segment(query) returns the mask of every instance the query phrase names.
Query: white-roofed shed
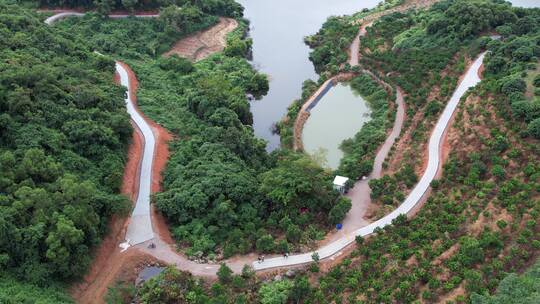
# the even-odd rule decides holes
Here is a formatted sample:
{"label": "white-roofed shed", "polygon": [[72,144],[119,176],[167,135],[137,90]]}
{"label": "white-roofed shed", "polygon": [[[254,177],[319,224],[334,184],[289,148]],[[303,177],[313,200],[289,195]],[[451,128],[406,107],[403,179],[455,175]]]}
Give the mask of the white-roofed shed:
{"label": "white-roofed shed", "polygon": [[339,176],[336,176],[333,182],[334,189],[338,190],[339,192],[343,194],[346,190],[346,184],[349,179],[349,178],[341,176],[337,175]]}

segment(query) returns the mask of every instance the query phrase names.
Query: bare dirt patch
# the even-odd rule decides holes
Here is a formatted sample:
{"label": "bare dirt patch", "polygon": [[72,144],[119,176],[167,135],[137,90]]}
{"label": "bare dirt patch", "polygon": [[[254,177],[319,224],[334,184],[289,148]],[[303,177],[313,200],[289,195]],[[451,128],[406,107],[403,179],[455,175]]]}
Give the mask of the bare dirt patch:
{"label": "bare dirt patch", "polygon": [[454,244],[454,245],[444,252],[431,263],[436,266],[437,266],[441,264],[445,261],[449,259],[457,253],[460,247],[459,243]]}
{"label": "bare dirt patch", "polygon": [[238,23],[235,19],[221,17],[216,25],[208,29],[196,33],[180,40],[175,43],[171,50],[165,53],[164,56],[170,56],[175,54],[193,61],[198,61],[208,57],[212,54],[222,51],[226,45],[226,38],[228,34],[238,27]]}
{"label": "bare dirt patch", "polygon": [[[500,208],[496,208],[491,201],[484,210],[484,212],[479,213],[478,219],[467,228],[473,236],[477,237],[483,232],[486,227],[493,231],[498,231],[497,223],[501,220],[507,223],[513,223],[513,217],[506,209]],[[509,231],[510,227],[507,227],[505,231]],[[485,215],[488,214],[488,216]]]}
{"label": "bare dirt patch", "polygon": [[449,303],[453,301],[459,297],[459,296],[463,296],[466,294],[466,290],[463,283],[460,286],[446,294],[438,298],[437,303]]}

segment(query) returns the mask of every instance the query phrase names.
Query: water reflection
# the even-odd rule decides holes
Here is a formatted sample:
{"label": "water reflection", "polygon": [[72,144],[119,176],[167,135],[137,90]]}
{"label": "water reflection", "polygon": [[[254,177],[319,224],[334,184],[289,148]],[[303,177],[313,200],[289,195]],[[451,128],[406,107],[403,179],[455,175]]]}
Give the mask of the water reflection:
{"label": "water reflection", "polygon": [[305,151],[309,153],[320,165],[336,170],[344,153],[338,148],[343,140],[353,137],[370,118],[371,111],[366,102],[361,96],[353,92],[349,85],[340,83],[331,89],[319,102],[311,111],[311,114],[305,125],[302,136]]}
{"label": "water reflection", "polygon": [[309,60],[309,49],[303,42],[304,36],[317,32],[327,18],[332,15],[352,14],[365,8],[373,8],[379,1],[377,0],[238,0],[246,8],[245,15],[251,22],[250,34],[254,41],[253,48],[253,63],[260,71],[269,75],[271,80],[269,94],[261,100],[252,103],[252,110],[254,117],[254,128],[257,136],[268,141],[268,149],[273,150],[279,146],[279,137],[271,132],[271,126],[285,115],[287,107],[296,99],[300,97],[302,82],[308,78],[316,79],[317,77],[312,64]]}

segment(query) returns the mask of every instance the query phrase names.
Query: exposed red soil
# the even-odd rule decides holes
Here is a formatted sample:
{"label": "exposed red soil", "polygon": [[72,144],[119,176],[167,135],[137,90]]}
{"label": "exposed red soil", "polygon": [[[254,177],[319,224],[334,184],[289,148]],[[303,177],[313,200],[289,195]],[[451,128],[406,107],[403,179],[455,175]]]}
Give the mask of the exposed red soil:
{"label": "exposed red soil", "polygon": [[171,246],[175,244],[175,242],[171,234],[166,220],[162,214],[158,211],[156,209],[154,206],[151,206],[151,212],[153,226],[154,230],[159,236],[159,238],[167,244]]}
{"label": "exposed red soil", "polygon": [[[459,108],[454,111],[451,117],[449,122],[442,136],[440,150],[439,149],[440,160],[438,169],[434,179],[436,180],[441,178],[443,171],[443,167],[447,160],[452,149],[449,139],[449,132],[455,131],[454,127],[454,123],[456,114],[459,110]],[[412,218],[420,211],[427,201],[430,196],[432,191],[431,186],[422,197],[415,207],[407,214],[408,218]],[[429,158],[428,157],[428,151],[427,142],[423,144],[422,155],[422,170],[420,176],[426,170]],[[457,88],[465,76],[465,72],[460,77],[457,84],[456,88]],[[465,70],[466,72],[470,67],[473,62],[469,60],[467,66]],[[481,79],[482,73],[479,71],[478,73]],[[479,68],[483,70],[483,65]],[[452,133],[452,138],[456,137]],[[429,137],[431,137],[431,132]]]}
{"label": "exposed red soil", "polygon": [[482,63],[478,71],[478,76],[479,78],[483,78],[483,75],[485,68],[484,64]]}
{"label": "exposed red soil", "polygon": [[204,30],[197,32],[176,42],[169,52],[164,54],[164,56],[169,56],[175,54],[193,61],[198,61],[224,49],[226,45],[226,38],[228,34],[237,28],[238,22],[234,19],[221,17],[216,25]]}
{"label": "exposed red soil", "polygon": [[[389,161],[385,174],[392,175],[398,172],[402,165],[404,160],[408,158],[411,154],[417,157],[419,152],[420,154],[421,161],[414,166],[415,173],[420,176],[426,170],[428,163],[428,142],[427,140],[417,145],[418,150],[414,151],[411,150],[412,133],[424,121],[424,110],[422,109],[416,111],[416,113],[412,118],[410,126],[407,129],[396,144],[396,155],[391,159]],[[440,86],[435,86],[430,93],[427,99],[428,102],[434,100],[440,99]],[[446,142],[445,144],[447,133],[444,134],[442,147],[443,151],[442,156],[447,156],[449,151]],[[465,58],[466,62],[465,72],[469,69],[472,63],[471,58]],[[457,82],[456,89],[465,77],[465,73],[461,73]],[[441,72],[441,77],[447,76],[450,72],[447,68]],[[433,124],[427,127],[432,127],[436,124],[436,120],[431,123]],[[449,126],[451,126],[454,118],[452,116]],[[454,60],[458,60],[458,56],[456,53]],[[442,158],[442,165],[447,158]],[[435,178],[440,178],[440,173]],[[481,72],[479,72],[479,77],[481,78]],[[427,105],[427,101],[424,107],[425,108]]]}
{"label": "exposed red soil", "polygon": [[[151,193],[156,193],[161,191],[162,173],[166,167],[169,156],[169,141],[173,139],[173,135],[165,129],[153,121],[144,116],[144,114],[137,108],[135,109],[142,115],[151,127],[156,141],[155,151],[153,161]],[[153,206],[151,208],[154,227],[153,227],[163,241],[169,244],[174,244],[174,242],[165,219]],[[135,106],[137,106],[137,101],[136,94],[138,87],[138,81],[135,74],[128,65],[121,63],[127,71],[132,90],[130,96]],[[142,153],[142,147],[137,152]],[[136,179],[138,181],[138,175]]]}
{"label": "exposed red soil", "polygon": [[132,123],[134,130],[131,143],[128,152],[128,160],[125,166],[122,185],[121,189],[121,193],[125,195],[132,201],[136,200],[139,188],[138,178],[140,174],[141,151],[142,151],[144,144],[143,136],[138,128]]}
{"label": "exposed red soil", "polygon": [[[123,242],[129,218],[115,216],[111,219],[110,232],[105,238],[95,253],[95,257],[88,273],[81,282],[72,286],[70,293],[77,303],[103,303],[106,294],[109,286],[118,279],[118,273],[136,275],[136,270],[133,265],[141,262],[155,259],[134,248],[122,253],[118,245]],[[142,135],[134,125],[133,139],[128,151],[128,160],[125,167],[121,192],[132,200],[136,199],[138,192],[140,165],[144,143]],[[161,174],[166,165],[169,153],[168,148],[168,141],[172,139],[172,135],[163,128],[145,117],[146,121],[150,123],[156,138],[156,151],[153,165],[152,192],[160,191]],[[157,230],[161,238],[167,241],[172,241],[165,222],[161,216],[154,212],[153,213]],[[136,107],[136,93],[138,82],[132,70],[126,64],[120,63],[127,70],[131,89],[130,96]],[[119,83],[119,76],[115,75],[115,82]]]}
{"label": "exposed red soil", "polygon": [[438,298],[437,302],[436,303],[444,304],[449,303],[453,303],[459,296],[463,296],[466,294],[466,290],[464,286],[464,283],[461,283],[458,288],[454,289],[450,292]]}

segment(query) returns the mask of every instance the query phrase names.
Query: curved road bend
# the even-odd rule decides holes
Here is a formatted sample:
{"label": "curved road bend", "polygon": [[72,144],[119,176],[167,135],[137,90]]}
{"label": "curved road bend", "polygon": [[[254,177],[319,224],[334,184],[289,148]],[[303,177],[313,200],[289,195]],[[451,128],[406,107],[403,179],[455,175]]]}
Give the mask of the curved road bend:
{"label": "curved road bend", "polygon": [[126,241],[131,245],[135,245],[154,238],[154,234],[150,214],[150,204],[152,169],[155,146],[155,136],[150,126],[136,109],[131,98],[131,88],[128,73],[121,63],[116,62],[116,70],[120,77],[121,85],[127,88],[127,95],[125,99],[127,111],[135,125],[142,133],[144,140],[143,146],[144,148],[142,158],[139,169],[140,173],[138,194],[131,218],[130,218],[126,235]]}
{"label": "curved road bend", "polygon": [[315,251],[307,253],[290,256],[288,258],[280,257],[267,259],[263,263],[253,262],[253,268],[257,270],[297,265],[311,262],[313,253],[317,252],[320,259],[325,259],[337,253],[350,244],[355,241],[355,236],[360,236],[364,237],[373,233],[376,228],[382,228],[392,223],[392,221],[400,215],[409,213],[417,204],[421,199],[428,189],[438,170],[441,161],[440,156],[441,140],[453,114],[457,107],[461,98],[467,90],[480,82],[478,71],[484,59],[485,53],[482,53],[474,62],[467,72],[464,78],[450,99],[438,121],[432,133],[429,141],[428,154],[429,157],[428,166],[421,179],[406,199],[399,207],[389,214],[384,217],[341,238],[334,242],[322,247]]}
{"label": "curved road bend", "polygon": [[355,37],[351,45],[350,50],[350,56],[349,63],[351,67],[358,66],[359,64],[360,42],[360,37],[361,37],[367,34],[366,28],[372,25],[374,23],[372,22],[368,22],[370,23],[363,24],[360,28],[358,33]]}
{"label": "curved road bend", "polygon": [[[138,194],[127,229],[126,238],[127,245],[121,247],[125,248],[145,242],[154,238],[154,233],[151,220],[150,209],[150,204],[152,168],[155,146],[155,137],[151,128],[140,113],[136,109],[131,98],[131,89],[127,70],[118,62],[116,62],[116,70],[120,77],[121,85],[127,88],[127,95],[125,100],[127,111],[135,125],[140,130],[144,140],[144,148],[141,162],[139,166],[140,176],[139,181]],[[82,17],[85,13],[71,12],[62,12],[47,18],[44,22],[49,25],[68,17]],[[130,15],[117,14],[108,16],[111,18],[125,18]],[[135,15],[135,17],[157,17],[160,15]]]}

